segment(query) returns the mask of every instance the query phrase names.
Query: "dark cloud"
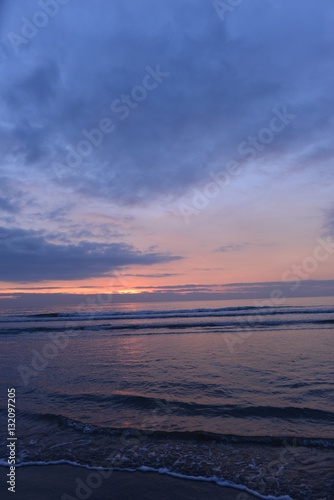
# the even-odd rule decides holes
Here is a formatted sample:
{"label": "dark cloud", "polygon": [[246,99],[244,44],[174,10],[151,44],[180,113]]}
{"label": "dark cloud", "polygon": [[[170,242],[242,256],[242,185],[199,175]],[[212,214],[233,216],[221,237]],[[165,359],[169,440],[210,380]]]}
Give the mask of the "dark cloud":
{"label": "dark cloud", "polygon": [[141,286],[133,287],[137,290],[140,290],[149,288],[155,291],[164,291],[168,290],[179,291],[183,292],[184,291],[200,291],[198,290],[204,291],[202,290],[211,291],[218,287],[222,287],[222,285],[204,285],[190,284],[187,284],[183,285],[173,285],[151,286]]}
{"label": "dark cloud", "polygon": [[20,213],[25,206],[32,203],[32,199],[30,195],[22,190],[16,187],[15,182],[4,176],[0,178],[0,213],[3,212],[9,214],[16,214]]}
{"label": "dark cloud", "polygon": [[[192,284],[180,285],[150,286],[151,293],[163,294],[172,292],[176,294],[181,293],[193,294],[200,293],[204,293],[208,294],[208,298],[216,299],[223,298],[255,298],[260,297],[268,299],[269,305],[275,305],[271,295],[273,291],[277,292],[279,290],[282,296],[282,303],[286,298],[294,296],[298,297],[307,296],[326,296],[327,292],[329,297],[334,293],[334,280],[301,280],[296,291],[294,284],[280,281],[274,282],[234,283],[222,284]],[[135,290],[147,290],[148,287],[138,286]]]}
{"label": "dark cloud", "polygon": [[10,213],[14,213],[17,211],[17,207],[9,200],[4,197],[0,197],[0,211],[8,212]]}
{"label": "dark cloud", "polygon": [[[210,300],[255,299],[254,306],[273,306],[273,299],[270,298],[273,291],[279,289],[285,294],[282,300],[283,306],[285,298],[294,297],[326,297],[334,295],[334,280],[315,281],[301,282],[299,290],[295,292],[291,289],[291,285],[280,282],[264,283],[248,283],[240,287],[240,284],[229,284],[226,291],[220,292],[214,291],[210,293],[210,286],[201,286],[180,290],[177,288],[174,290],[155,290],[152,292],[143,292],[135,294],[113,294],[112,299],[113,303],[134,302],[156,302],[200,300]],[[20,307],[25,308],[29,307],[38,309],[42,307],[53,306],[61,307],[65,305],[80,306],[86,306],[92,303],[91,296],[75,294],[61,293],[56,294],[52,293],[43,294],[39,293],[14,293],[10,295],[8,293],[0,294],[0,309],[3,308],[7,312],[11,308],[16,311]]]}
{"label": "dark cloud", "polygon": [[77,245],[63,245],[52,243],[44,236],[38,232],[13,229],[0,228],[0,281],[23,282],[36,282],[48,280],[74,280],[107,275],[111,275],[113,270],[119,267],[131,265],[148,265],[170,262],[181,258],[166,253],[150,252],[146,253],[138,250],[132,246],[122,243],[105,244],[82,241]]}
{"label": "dark cloud", "polygon": [[[331,68],[334,38],[331,28],[332,2],[325,0],[319,6],[310,0],[304,0],[302,9],[298,0],[276,3],[257,1],[240,4],[224,23],[220,21],[211,2],[196,0],[161,2],[128,0],[92,3],[86,0],[79,3],[72,2],[60,9],[59,13],[6,63],[7,75],[3,82],[5,99],[2,105],[2,115],[11,127],[0,125],[4,139],[3,154],[12,156],[18,164],[30,167],[32,176],[47,172],[55,183],[55,190],[64,187],[91,197],[104,197],[113,202],[128,205],[143,204],[168,195],[175,199],[191,186],[206,178],[210,170],[221,169],[226,162],[236,156],[238,143],[267,125],[273,107],[287,105],[297,116],[296,120],[261,153],[262,160],[277,154],[295,156],[312,142],[314,151],[321,147],[326,151],[333,134],[329,98],[334,81],[334,74]],[[96,128],[103,117],[114,119],[115,130],[76,168],[66,170],[62,183],[58,182],[51,167],[53,161],[64,162],[68,146],[76,147],[83,138],[81,130]],[[147,98],[122,121],[119,113],[111,112],[110,103],[142,83],[148,64],[154,69],[157,64],[170,75],[155,89],[149,92]],[[5,19],[7,31],[21,31],[21,16],[32,16],[35,10],[20,0]],[[311,150],[303,153],[305,164],[314,169]]]}

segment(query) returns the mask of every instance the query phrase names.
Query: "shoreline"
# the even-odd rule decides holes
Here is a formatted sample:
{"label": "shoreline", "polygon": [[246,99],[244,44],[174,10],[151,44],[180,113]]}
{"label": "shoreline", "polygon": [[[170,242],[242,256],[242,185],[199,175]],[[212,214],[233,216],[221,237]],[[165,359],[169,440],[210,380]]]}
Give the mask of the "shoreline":
{"label": "shoreline", "polygon": [[[171,499],[188,500],[214,499],[229,500],[256,500],[263,497],[249,492],[241,487],[222,486],[212,481],[203,479],[180,477],[166,473],[161,473],[149,470],[141,471],[106,470],[76,465],[63,464],[51,465],[38,465],[24,465],[16,468],[16,483],[15,500],[82,500],[129,500],[135,498],[139,500],[167,500]],[[1,472],[0,491],[1,498],[13,498],[12,493],[7,490],[6,473]],[[9,468],[2,466],[2,471]]]}

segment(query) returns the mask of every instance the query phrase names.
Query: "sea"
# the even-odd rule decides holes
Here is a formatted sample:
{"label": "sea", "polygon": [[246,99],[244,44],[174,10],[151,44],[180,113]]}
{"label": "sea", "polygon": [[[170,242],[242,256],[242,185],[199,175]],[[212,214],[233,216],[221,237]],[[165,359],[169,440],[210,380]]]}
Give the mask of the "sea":
{"label": "sea", "polygon": [[255,300],[148,303],[108,303],[75,307],[21,310],[3,310],[0,319],[0,465],[7,465],[7,389],[15,389],[16,447],[16,466],[68,463],[89,468],[148,470],[231,486],[243,492],[253,492],[260,498],[329,500],[334,498],[334,371],[333,367],[334,323],[334,297],[288,299],[275,305]]}

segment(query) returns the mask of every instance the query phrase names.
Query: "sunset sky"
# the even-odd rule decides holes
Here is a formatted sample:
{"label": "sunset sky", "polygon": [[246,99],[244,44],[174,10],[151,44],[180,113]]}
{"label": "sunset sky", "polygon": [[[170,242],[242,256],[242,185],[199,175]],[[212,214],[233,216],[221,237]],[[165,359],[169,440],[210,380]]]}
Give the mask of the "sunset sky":
{"label": "sunset sky", "polygon": [[334,6],[332,0],[251,0],[226,9],[223,1],[180,0],[46,1],[0,1],[0,80],[1,84],[0,119],[0,305],[20,293],[128,293],[153,292],[163,300],[172,293],[219,294],[231,291],[266,295],[266,286],[294,279],[299,271],[307,281],[303,292],[318,295],[334,295],[334,250],[329,243],[334,234],[333,104]]}

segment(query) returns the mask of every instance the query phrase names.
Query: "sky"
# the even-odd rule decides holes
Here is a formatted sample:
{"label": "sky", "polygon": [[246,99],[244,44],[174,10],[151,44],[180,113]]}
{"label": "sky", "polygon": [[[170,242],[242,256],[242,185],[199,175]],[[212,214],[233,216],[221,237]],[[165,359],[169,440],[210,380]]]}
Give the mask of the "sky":
{"label": "sky", "polygon": [[334,3],[330,0],[182,0],[95,0],[1,0],[0,5],[0,87],[0,305],[47,294],[51,302],[57,294],[117,293],[131,300],[136,294],[144,299],[205,298],[260,296],[266,297],[273,287],[303,295],[334,295],[333,96],[334,72]]}

